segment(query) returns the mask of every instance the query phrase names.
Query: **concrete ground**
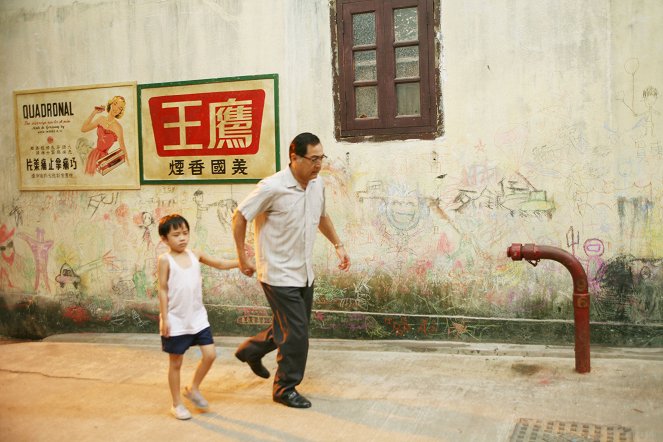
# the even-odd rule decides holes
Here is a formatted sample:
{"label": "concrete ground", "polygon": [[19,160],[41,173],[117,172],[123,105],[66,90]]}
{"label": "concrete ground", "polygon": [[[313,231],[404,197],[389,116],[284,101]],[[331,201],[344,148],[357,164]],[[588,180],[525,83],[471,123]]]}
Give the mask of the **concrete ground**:
{"label": "concrete ground", "polygon": [[[134,334],[74,334],[53,336],[39,342],[0,341],[0,385],[0,440],[5,441],[303,441],[587,441],[663,441],[663,349],[628,349],[592,347],[591,373],[576,374],[572,347],[522,346],[499,344],[473,344],[454,342],[312,340],[306,376],[299,390],[313,402],[312,409],[291,409],[271,401],[271,381],[255,377],[246,365],[233,358],[234,348],[243,339],[216,337],[218,358],[201,388],[211,405],[210,412],[194,414],[190,421],[178,421],[168,414],[170,403],[167,382],[167,359],[156,335]],[[198,349],[187,352],[183,368],[183,384],[189,381],[199,357]],[[276,362],[270,354],[263,360],[272,373]]]}

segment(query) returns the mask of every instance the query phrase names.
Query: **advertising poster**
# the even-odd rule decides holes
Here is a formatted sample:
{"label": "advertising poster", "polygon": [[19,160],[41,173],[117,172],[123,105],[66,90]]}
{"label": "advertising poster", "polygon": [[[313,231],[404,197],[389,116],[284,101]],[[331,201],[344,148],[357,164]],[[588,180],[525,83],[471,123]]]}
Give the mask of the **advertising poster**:
{"label": "advertising poster", "polygon": [[139,177],[136,82],[21,91],[14,91],[17,155],[21,190],[76,190],[109,189],[136,189],[140,187]]}
{"label": "advertising poster", "polygon": [[168,83],[138,85],[140,116],[140,181],[146,184],[228,183],[252,183],[270,175],[279,170],[278,78],[276,74]]}

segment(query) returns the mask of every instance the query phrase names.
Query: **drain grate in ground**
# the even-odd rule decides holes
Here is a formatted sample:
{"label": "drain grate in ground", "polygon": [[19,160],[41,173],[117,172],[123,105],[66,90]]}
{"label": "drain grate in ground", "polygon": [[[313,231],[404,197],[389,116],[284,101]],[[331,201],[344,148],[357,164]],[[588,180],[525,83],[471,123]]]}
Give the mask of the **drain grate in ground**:
{"label": "drain grate in ground", "polygon": [[543,420],[520,418],[516,425],[510,438],[510,442],[610,442],[633,442],[634,438],[633,431],[629,428],[618,425],[599,425],[575,422],[547,421]]}

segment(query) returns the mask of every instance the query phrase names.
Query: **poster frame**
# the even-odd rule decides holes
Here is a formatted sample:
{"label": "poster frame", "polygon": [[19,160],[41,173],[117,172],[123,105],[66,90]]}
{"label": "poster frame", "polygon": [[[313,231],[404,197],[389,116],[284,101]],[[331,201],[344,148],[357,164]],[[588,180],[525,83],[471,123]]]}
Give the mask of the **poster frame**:
{"label": "poster frame", "polygon": [[[141,188],[139,179],[137,82],[118,82],[111,83],[19,90],[13,91],[16,148],[19,189],[25,191],[81,190],[133,190]],[[117,121],[121,126],[127,156],[122,155],[117,141],[108,149],[107,154],[97,162],[94,173],[90,177],[85,173],[87,157],[96,147],[91,140],[94,136],[83,132],[80,128],[89,113],[83,106],[93,109],[97,106],[106,108],[99,113],[107,112],[108,101],[118,94],[125,99],[125,112]],[[76,172],[72,177],[54,178],[43,177],[39,180],[35,175],[65,173],[56,168],[48,168],[42,173],[27,170],[28,164],[40,158],[34,154],[36,149],[49,149],[52,154],[42,154],[52,167],[55,148],[59,140],[63,146],[68,146],[68,153],[77,160]],[[67,108],[70,114],[59,112],[39,112],[47,106],[54,103],[69,103],[61,106],[60,111]],[[58,134],[79,134],[77,139],[60,138]],[[92,100],[85,104],[85,97],[99,96]],[[125,168],[121,174],[112,171],[120,167]],[[81,150],[89,150],[83,155]],[[55,154],[57,160],[62,158]],[[81,147],[81,140],[85,145]]]}
{"label": "poster frame", "polygon": [[[137,90],[139,115],[138,130],[140,134],[139,147],[140,168],[139,173],[141,185],[154,184],[158,185],[201,184],[231,184],[254,183],[280,170],[280,136],[279,113],[279,93],[278,74],[259,74],[261,75],[240,76],[145,84],[137,84]],[[273,115],[266,115],[273,118],[272,126],[274,130],[265,136],[273,137],[273,150],[263,155],[269,159],[269,169],[263,173],[256,176],[244,178],[183,178],[179,177],[171,178],[158,177],[158,178],[146,176],[146,162],[152,159],[148,153],[156,151],[153,133],[153,124],[150,109],[146,108],[146,95],[152,95],[160,89],[168,92],[172,95],[175,90],[177,94],[185,94],[191,90],[195,91],[197,86],[211,87],[215,84],[222,84],[226,87],[233,87],[231,83],[237,83],[237,90],[241,90],[242,84],[249,84],[264,81],[272,84],[273,97],[265,96],[265,108],[272,109]],[[264,149],[261,145],[258,149]]]}

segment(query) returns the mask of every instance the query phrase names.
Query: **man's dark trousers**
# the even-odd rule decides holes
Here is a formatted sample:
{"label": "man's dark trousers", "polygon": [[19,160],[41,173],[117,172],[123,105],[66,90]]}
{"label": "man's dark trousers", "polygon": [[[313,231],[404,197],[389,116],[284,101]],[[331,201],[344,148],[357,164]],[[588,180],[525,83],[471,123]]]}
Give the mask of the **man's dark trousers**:
{"label": "man's dark trousers", "polygon": [[313,284],[309,287],[285,287],[273,286],[260,282],[272,310],[273,316],[272,324],[266,329],[242,343],[238,348],[237,353],[241,360],[251,361],[260,359],[268,353],[278,348],[277,359],[278,367],[274,378],[273,397],[279,397],[293,389],[300,384],[303,378],[307,360],[309,340],[309,324],[312,306],[314,289]]}

